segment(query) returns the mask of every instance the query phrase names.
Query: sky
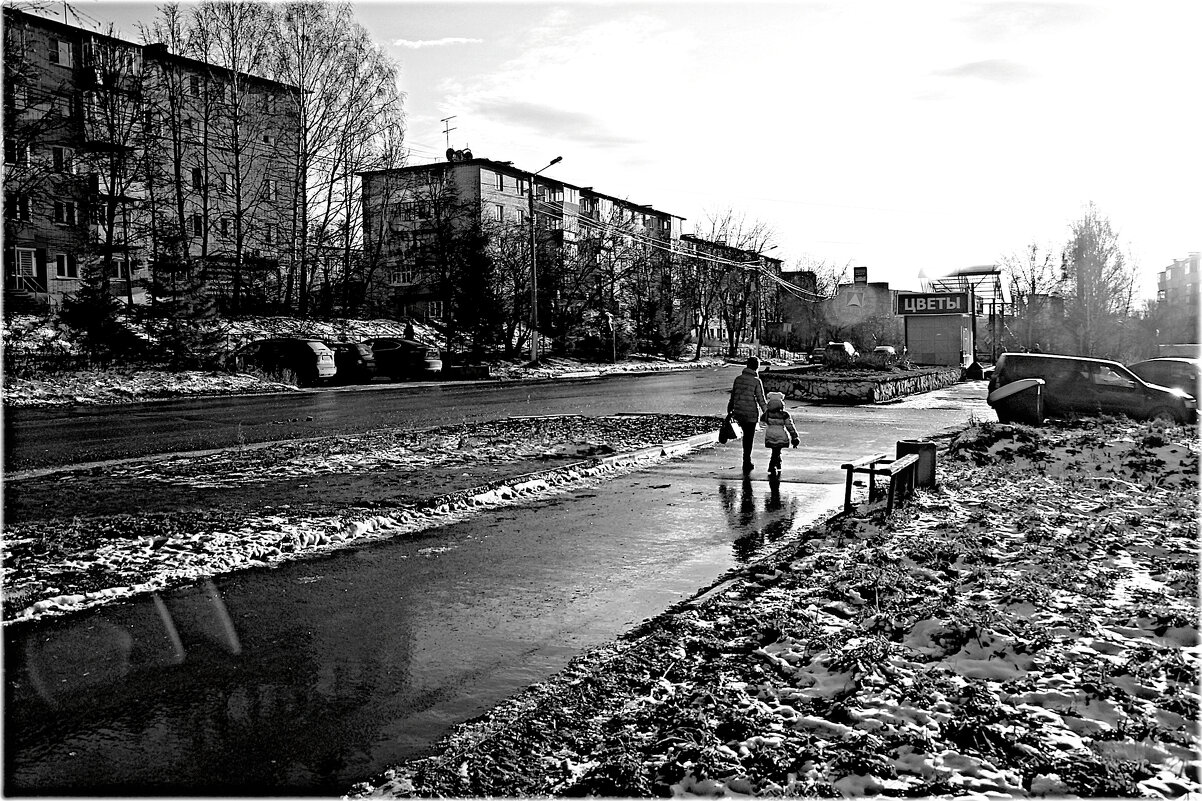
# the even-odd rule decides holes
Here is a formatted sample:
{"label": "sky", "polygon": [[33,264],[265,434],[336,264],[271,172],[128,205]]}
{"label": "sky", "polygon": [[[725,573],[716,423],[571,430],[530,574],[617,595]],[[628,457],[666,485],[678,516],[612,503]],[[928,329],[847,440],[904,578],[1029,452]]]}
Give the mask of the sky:
{"label": "sky", "polygon": [[[1202,247],[1202,111],[1197,32],[1202,29],[1202,4],[1193,0],[1038,2],[835,0],[828,2],[422,2],[370,0],[354,3],[358,19],[399,64],[412,164],[444,160],[447,145],[534,172],[561,155],[545,175],[685,217],[684,232],[704,234],[711,218],[728,213],[773,231],[771,255],[793,268],[820,262],[867,268],[869,278],[907,291],[960,268],[996,264],[1035,245],[1058,253],[1091,203],[1110,221],[1138,275],[1138,297],[1154,298],[1158,272]],[[78,0],[71,7],[118,24],[119,32],[136,39],[136,20],[152,17],[155,4]]]}

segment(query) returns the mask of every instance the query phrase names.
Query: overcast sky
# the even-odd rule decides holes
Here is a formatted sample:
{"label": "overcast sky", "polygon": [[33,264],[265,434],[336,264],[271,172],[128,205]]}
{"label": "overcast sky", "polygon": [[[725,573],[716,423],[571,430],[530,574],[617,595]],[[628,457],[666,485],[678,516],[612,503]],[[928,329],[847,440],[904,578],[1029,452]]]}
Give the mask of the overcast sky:
{"label": "overcast sky", "polygon": [[[867,267],[869,280],[917,290],[921,275],[936,277],[959,268],[993,263],[1034,243],[1058,250],[1091,201],[1110,220],[1141,272],[1140,295],[1154,297],[1156,274],[1172,261],[1202,248],[1202,125],[1198,31],[1202,30],[1202,1],[1156,0],[1098,2],[899,2],[895,0],[832,0],[828,2],[430,3],[356,2],[359,19],[400,63],[413,163],[441,160],[448,144],[442,119],[450,117],[449,145],[533,171],[560,155],[564,159],[544,174],[686,217],[685,231],[704,230],[706,217],[729,209],[770,226],[786,266],[804,257]],[[72,4],[94,16],[121,16],[135,39],[129,4],[85,0]]]}

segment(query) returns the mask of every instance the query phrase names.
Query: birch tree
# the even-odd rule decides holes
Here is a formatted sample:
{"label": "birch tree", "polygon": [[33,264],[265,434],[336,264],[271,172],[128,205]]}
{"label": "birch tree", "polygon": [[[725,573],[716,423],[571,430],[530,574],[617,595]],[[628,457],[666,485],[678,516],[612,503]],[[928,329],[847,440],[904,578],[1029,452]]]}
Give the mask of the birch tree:
{"label": "birch tree", "polygon": [[[365,29],[355,21],[350,3],[290,2],[279,7],[277,78],[299,90],[291,96],[297,133],[292,181],[291,228],[292,253],[284,302],[304,315],[309,309],[311,284],[318,264],[327,269],[330,260],[318,258],[320,250],[337,242],[344,307],[351,305],[352,259],[361,226],[356,224],[360,203],[358,171],[399,165],[396,161],[398,139],[403,139],[403,123],[397,79],[398,68],[373,41]],[[334,273],[328,274],[323,294],[328,299],[336,292]]]}
{"label": "birch tree", "polygon": [[246,259],[254,235],[262,236],[265,226],[275,225],[274,215],[265,212],[264,206],[278,201],[278,182],[284,177],[264,168],[271,160],[260,158],[264,151],[281,145],[275,138],[289,127],[274,119],[279,110],[269,106],[273,94],[255,92],[252,75],[270,75],[275,44],[274,6],[250,0],[206,3],[191,8],[192,50],[204,61],[222,68],[209,78],[218,99],[218,116],[204,134],[222,154],[220,187],[229,209],[218,232],[233,247],[226,250],[231,277],[231,313],[240,314],[247,280]]}

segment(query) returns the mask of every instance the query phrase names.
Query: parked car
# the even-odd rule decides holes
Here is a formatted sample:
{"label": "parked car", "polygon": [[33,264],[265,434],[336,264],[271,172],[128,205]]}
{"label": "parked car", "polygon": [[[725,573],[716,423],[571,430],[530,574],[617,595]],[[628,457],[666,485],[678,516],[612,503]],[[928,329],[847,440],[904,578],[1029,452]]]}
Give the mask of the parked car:
{"label": "parked car", "polygon": [[311,386],[328,381],[334,377],[337,369],[333,351],[321,341],[316,339],[279,337],[254,341],[237,350],[233,357],[233,366],[240,371],[251,369],[259,371],[272,378],[299,386]]}
{"label": "parked car", "polygon": [[432,345],[414,340],[399,338],[374,338],[366,341],[374,353],[378,373],[386,375],[393,379],[412,378],[437,375],[442,372],[442,362],[439,350]]}
{"label": "parked car", "polygon": [[852,343],[845,341],[831,341],[826,344],[824,359],[824,363],[831,365],[841,365],[854,363],[859,357],[859,353]]}
{"label": "parked car", "polygon": [[1149,383],[1171,388],[1178,388],[1190,394],[1197,400],[1201,397],[1202,387],[1200,380],[1200,367],[1202,367],[1202,360],[1182,357],[1159,357],[1128,365],[1131,371]]}
{"label": "parked car", "polygon": [[808,358],[810,363],[820,364],[825,362],[825,348],[821,347],[817,348],[814,348],[810,353]]}
{"label": "parked car", "polygon": [[1037,389],[1042,396],[1042,412],[1051,417],[1088,416],[1103,414],[1122,414],[1139,419],[1163,419],[1181,423],[1193,423],[1197,415],[1197,401],[1186,392],[1149,383],[1118,362],[1075,356],[1026,353],[1004,353],[998,359],[988,385],[990,405],[996,410],[1001,422],[1013,422],[1016,416],[1013,405],[1023,400],[1025,393],[1008,393],[1003,389],[1013,382],[1034,379],[1044,381]]}
{"label": "parked car", "polygon": [[341,384],[370,383],[376,374],[377,368],[374,353],[369,345],[363,342],[343,342],[326,340],[325,344],[333,351],[337,371],[333,382]]}

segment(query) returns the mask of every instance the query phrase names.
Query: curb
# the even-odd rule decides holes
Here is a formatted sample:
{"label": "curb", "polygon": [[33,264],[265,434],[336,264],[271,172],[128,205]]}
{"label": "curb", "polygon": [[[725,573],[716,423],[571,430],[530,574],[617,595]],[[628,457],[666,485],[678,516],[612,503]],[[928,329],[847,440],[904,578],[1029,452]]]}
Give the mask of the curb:
{"label": "curb", "polygon": [[564,484],[573,479],[592,476],[606,470],[614,470],[640,461],[681,455],[707,446],[717,441],[718,432],[715,431],[632,451],[568,463],[553,468],[527,473],[426,499],[417,509],[432,509],[445,512],[499,502]]}

